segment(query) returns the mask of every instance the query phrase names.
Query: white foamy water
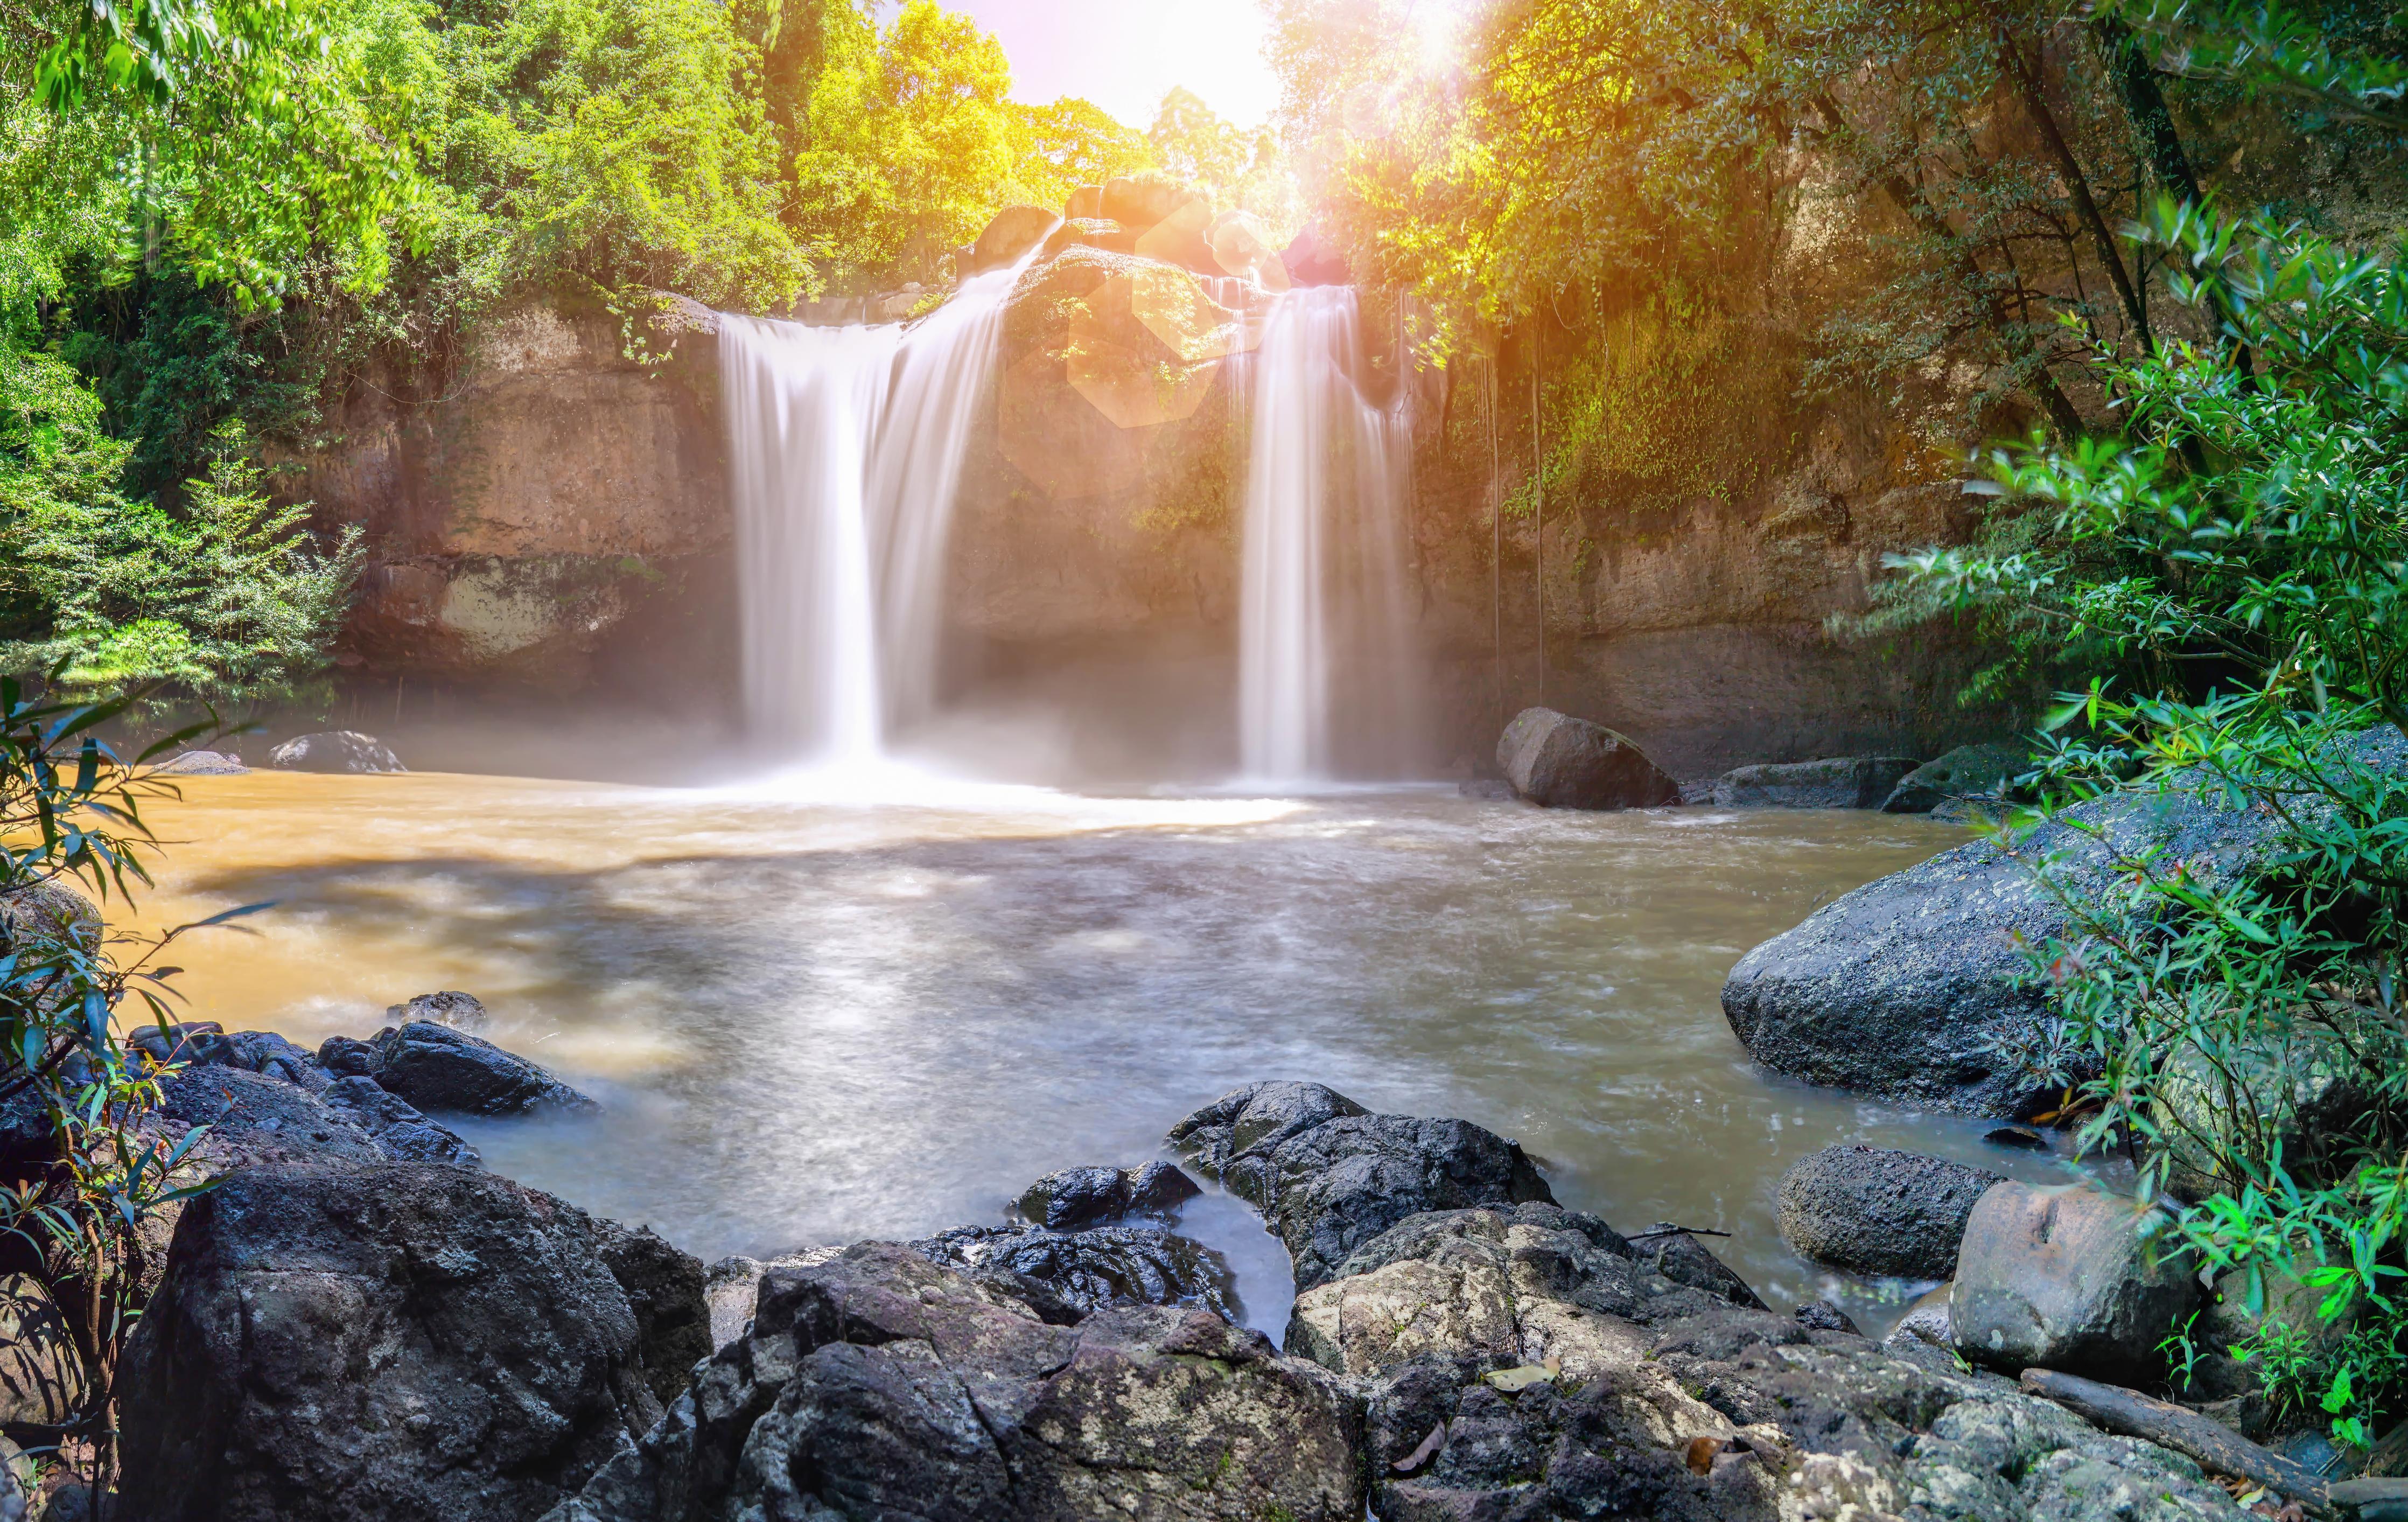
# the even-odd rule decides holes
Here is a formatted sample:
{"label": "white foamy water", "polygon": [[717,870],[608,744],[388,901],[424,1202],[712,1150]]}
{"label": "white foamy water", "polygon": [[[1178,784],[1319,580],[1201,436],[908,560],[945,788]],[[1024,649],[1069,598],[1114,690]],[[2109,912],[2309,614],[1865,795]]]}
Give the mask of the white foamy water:
{"label": "white foamy water", "polygon": [[891,735],[926,716],[933,706],[942,615],[943,566],[963,455],[995,361],[1004,307],[1018,267],[972,278],[951,301],[918,324],[829,328],[734,316],[722,317],[721,352],[738,552],[743,689],[747,720],[754,734],[796,759],[843,768],[879,757]]}
{"label": "white foamy water", "polygon": [[1357,301],[1351,287],[1301,288],[1279,298],[1255,352],[1241,579],[1240,645],[1240,747],[1243,777],[1283,786],[1347,776],[1395,777],[1414,770],[1418,704],[1411,624],[1405,596],[1404,515],[1410,482],[1410,432],[1401,409],[1374,406],[1355,385],[1363,356]]}

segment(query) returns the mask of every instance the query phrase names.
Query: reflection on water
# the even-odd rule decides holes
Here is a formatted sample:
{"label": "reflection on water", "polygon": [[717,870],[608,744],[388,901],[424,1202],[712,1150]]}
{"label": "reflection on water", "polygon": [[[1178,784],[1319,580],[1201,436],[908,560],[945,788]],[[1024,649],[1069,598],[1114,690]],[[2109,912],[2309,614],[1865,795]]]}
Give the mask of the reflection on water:
{"label": "reflection on water", "polygon": [[[470,990],[494,1012],[493,1040],[534,1055],[609,1101],[600,1120],[470,1127],[493,1168],[609,1215],[649,1223],[701,1256],[990,1222],[1026,1182],[1061,1166],[1143,1160],[1173,1120],[1237,1084],[1262,1077],[1322,1080],[1377,1110],[1464,1116],[1524,1142],[1563,1199],[1629,1229],[1661,1218],[1733,1234],[1716,1246],[1776,1304],[1841,1292],[1860,1319],[1886,1320],[1881,1300],[1789,1255],[1774,1231],[1773,1182],[1797,1156],[1837,1139],[1913,1146],[2030,1175],[2052,1165],[1983,1146],[1978,1127],[1772,1081],[1751,1069],[1718,1011],[1719,982],[1742,953],[1829,897],[1960,840],[1952,827],[1874,813],[1677,811],[1584,816],[1412,790],[1290,798],[1092,797],[1015,787],[956,788],[911,778],[832,790],[826,778],[708,792],[430,774],[359,779],[269,774],[186,781],[186,801],[156,815],[172,850],[142,913],[154,926],[272,897],[252,936],[216,934],[180,953],[194,1015],[317,1041],[374,1029],[386,1004],[443,986]],[[1205,1206],[1210,1239],[1234,1247],[1251,1320],[1277,1327],[1276,1248],[1226,1206]]]}

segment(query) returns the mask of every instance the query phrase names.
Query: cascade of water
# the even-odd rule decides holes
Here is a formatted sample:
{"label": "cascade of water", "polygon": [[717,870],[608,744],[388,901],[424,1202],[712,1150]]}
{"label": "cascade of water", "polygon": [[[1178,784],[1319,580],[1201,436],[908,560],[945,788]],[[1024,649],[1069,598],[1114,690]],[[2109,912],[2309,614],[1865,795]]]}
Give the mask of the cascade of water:
{"label": "cascade of water", "polygon": [[824,764],[877,758],[895,725],[923,718],[934,702],[944,556],[962,460],[1000,337],[1002,312],[1018,268],[979,276],[919,326],[826,327],[724,315],[721,326],[723,395],[728,416],[739,568],[744,703],[754,733],[798,758]]}
{"label": "cascade of water", "polygon": [[1412,769],[1417,698],[1409,610],[1404,595],[1403,509],[1410,483],[1410,438],[1402,409],[1373,406],[1354,384],[1363,361],[1356,297],[1351,287],[1312,287],[1287,293],[1274,306],[1254,355],[1250,451],[1243,525],[1240,643],[1240,766],[1249,779],[1269,782],[1324,781],[1340,774],[1396,775]]}

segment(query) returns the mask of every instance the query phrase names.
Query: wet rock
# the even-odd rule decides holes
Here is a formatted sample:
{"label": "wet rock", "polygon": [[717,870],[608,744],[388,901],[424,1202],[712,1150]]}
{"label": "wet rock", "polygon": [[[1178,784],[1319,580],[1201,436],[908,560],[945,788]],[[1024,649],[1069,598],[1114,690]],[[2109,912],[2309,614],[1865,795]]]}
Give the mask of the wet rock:
{"label": "wet rock", "polygon": [[687,1388],[695,1365],[714,1351],[704,1267],[698,1259],[679,1249],[647,1227],[633,1227],[598,1217],[594,1223],[597,1252],[626,1298],[636,1321],[638,1356],[652,1391],[665,1407]]}
{"label": "wet rock", "polygon": [[230,1067],[272,1077],[313,1091],[326,1088],[329,1077],[311,1053],[277,1033],[262,1031],[219,1032],[213,1026],[209,1028],[189,1027],[170,1053],[194,1066]]}
{"label": "wet rock", "polygon": [[1913,757],[1848,757],[1742,767],[1725,774],[1715,783],[1711,801],[1717,806],[1835,809],[1875,809],[1892,795],[1899,780],[1918,766]]}
{"label": "wet rock", "polygon": [[382,1088],[369,1076],[350,1076],[335,1080],[323,1095],[329,1109],[363,1128],[394,1161],[436,1163],[472,1168],[481,1166],[480,1155],[462,1138],[430,1119],[400,1097]]}
{"label": "wet rock", "polygon": [[0,1423],[12,1428],[60,1428],[79,1417],[93,1390],[89,1371],[67,1322],[42,1281],[28,1274],[0,1275]]}
{"label": "wet rock", "polygon": [[1174,1166],[1155,1160],[1134,1170],[1102,1167],[1064,1170],[1041,1178],[1020,1196],[1013,1208],[1023,1219],[1054,1231],[1068,1231],[1133,1214],[1172,1215],[1181,1204],[1202,1191]]}
{"label": "wet rock", "polygon": [[1800,1302],[1793,1314],[1800,1326],[1812,1329],[1847,1332],[1862,1336],[1861,1329],[1838,1303],[1827,1299],[1817,1299]]}
{"label": "wet rock", "polygon": [[382,1054],[373,1042],[342,1036],[330,1036],[322,1044],[318,1054],[319,1064],[333,1077],[360,1076],[373,1078],[383,1070]]}
{"label": "wet rock", "polygon": [[1219,1253],[1157,1226],[1106,1226],[1068,1232],[1034,1228],[960,1228],[911,1245],[928,1258],[1024,1299],[1045,1319],[1067,1321],[1111,1305],[1164,1304],[1197,1306],[1235,1321],[1230,1271]]}
{"label": "wet rock", "polygon": [[156,1068],[194,1060],[190,1041],[199,1035],[223,1035],[222,1026],[216,1022],[188,1022],[172,1024],[163,1027],[155,1024],[136,1027],[126,1034],[124,1044],[129,1052],[139,1052]]}
{"label": "wet rock", "polygon": [[2009,1182],[1996,1185],[1982,1197],[1968,1219],[1949,1304],[1953,1345],[1967,1357],[2011,1372],[2038,1365],[2128,1386],[2145,1384],[2163,1369],[2159,1344],[2192,1308],[2198,1297],[2189,1259],[2160,1235],[2165,1216],[2086,1185],[2042,1187]]}
{"label": "wet rock", "polygon": [[1154,1522],[1290,1516],[1299,1522],[1359,1522],[1365,1505],[1354,1451],[1359,1429],[1353,1402],[1331,1377],[1204,1311],[1168,1306],[1111,1307],[1069,1327],[1048,1325],[1023,1304],[898,1244],[865,1242],[814,1267],[773,1270],[762,1279],[751,1333],[715,1353],[661,1425],[605,1469],[547,1522],[699,1522],[724,1517],[910,1516],[934,1522],[1082,1522],[1105,1515]]}
{"label": "wet rock", "polygon": [[1966,1218],[1984,1192],[2002,1176],[1988,1170],[1898,1150],[1841,1144],[1814,1152],[1789,1170],[1779,1185],[1779,1225],[1784,1239],[1809,1258],[1854,1272],[1920,1279],[1952,1278]]}
{"label": "wet rock", "polygon": [[1322,1084],[1269,1082],[1233,1091],[1173,1127],[1168,1143],[1199,1170],[1260,1210],[1289,1250],[1299,1290],[1323,1282],[1357,1246],[1412,1214],[1496,1203],[1555,1202],[1547,1185],[1519,1146],[1467,1121],[1376,1114]]}
{"label": "wet rock", "polygon": [[2019,744],[1991,743],[1961,746],[1905,773],[1880,806],[1885,812],[1929,812],[1949,800],[1996,797],[2031,764],[2028,749]]}
{"label": "wet rock", "polygon": [[414,1021],[380,1031],[371,1040],[383,1062],[376,1082],[423,1110],[435,1113],[456,1113],[493,1117],[543,1113],[583,1113],[598,1109],[595,1101],[563,1084],[536,1064],[474,1036],[431,1021]]}
{"label": "wet rock", "polygon": [[1895,1348],[1914,1343],[1953,1352],[1954,1339],[1949,1309],[1954,1288],[1953,1282],[1942,1284],[1917,1298],[1884,1340],[1885,1345]]}
{"label": "wet rock", "polygon": [[724,1347],[742,1335],[752,1319],[760,1281],[771,1268],[809,1268],[833,1259],[844,1250],[839,1244],[800,1248],[764,1260],[739,1255],[722,1258],[706,1269],[705,1294],[714,1348]]}
{"label": "wet rock", "polygon": [[393,751],[372,736],[348,731],[306,734],[279,743],[270,750],[267,763],[276,768],[331,773],[399,773],[407,770]]}
{"label": "wet rock", "polygon": [[159,775],[182,776],[199,775],[206,776],[248,774],[250,770],[236,754],[207,750],[193,750],[180,753],[151,768]]}
{"label": "wet rock", "polygon": [[[2057,857],[2057,882],[2076,902],[2101,897],[2115,888],[2114,854],[2158,854],[2184,862],[2195,879],[2212,883],[2231,879],[2270,849],[2280,822],[2178,791],[2112,794],[2068,811],[2071,823],[2042,826],[2018,841],[2019,861],[1987,840],[1970,842],[1843,896],[1742,957],[1723,984],[1723,1009],[1735,1034],[1759,1063],[1789,1076],[1975,1114],[2012,1114],[2032,1090],[2009,1054],[2037,1031],[2046,1011],[2026,952],[2065,935],[2070,922],[2057,898],[2033,877],[2032,860]],[[2396,770],[2408,754],[2396,730],[2383,729],[2352,739],[2353,758],[2362,765]]]}
{"label": "wet rock", "polygon": [[1626,738],[1603,726],[1544,708],[1530,708],[1516,715],[1498,740],[1497,764],[1518,797],[1548,807],[1607,810],[1669,805],[1681,801],[1681,786]]}
{"label": "wet rock", "polygon": [[471,995],[459,990],[445,990],[415,996],[404,1002],[386,1008],[386,1022],[397,1027],[412,1021],[425,1020],[472,1033],[484,1029],[490,1023],[490,1014],[480,1001]]}
{"label": "wet rock", "polygon": [[318,1094],[277,1077],[225,1064],[188,1067],[161,1084],[160,1117],[188,1127],[208,1126],[221,1138],[261,1136],[272,1138],[296,1153],[369,1163],[389,1161],[389,1155],[354,1115],[337,1109]]}
{"label": "wet rock", "polygon": [[1043,208],[1023,205],[1006,206],[994,216],[972,245],[969,261],[961,273],[967,275],[1007,267],[1044,241],[1061,219]]}
{"label": "wet rock", "polygon": [[1629,1239],[1635,1256],[1643,1266],[1671,1281],[1703,1290],[1731,1303],[1758,1311],[1770,1310],[1740,1275],[1720,1261],[1694,1234],[1670,1223],[1656,1223]]}
{"label": "wet rock", "polygon": [[644,1377],[638,1320],[601,1255],[593,1221],[564,1202],[484,1173],[439,1166],[262,1167],[238,1173],[186,1207],[162,1284],[129,1343],[120,1381],[125,1512],[151,1522],[294,1522],[412,1515],[461,1522],[522,1522],[572,1492],[660,1414]]}

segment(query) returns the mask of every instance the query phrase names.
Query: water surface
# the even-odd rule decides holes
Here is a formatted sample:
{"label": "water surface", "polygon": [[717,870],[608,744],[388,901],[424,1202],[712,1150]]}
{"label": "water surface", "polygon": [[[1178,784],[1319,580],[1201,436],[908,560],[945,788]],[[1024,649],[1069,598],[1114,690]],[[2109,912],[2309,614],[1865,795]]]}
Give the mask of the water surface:
{"label": "water surface", "polygon": [[[386,1005],[437,987],[472,991],[494,1012],[490,1035],[607,1099],[599,1120],[465,1127],[495,1170],[607,1214],[648,1223],[703,1257],[991,1222],[1026,1182],[1061,1166],[1144,1160],[1179,1116],[1249,1080],[1317,1079],[1377,1110],[1468,1117],[1525,1143],[1562,1200],[1632,1229],[1660,1219],[1731,1233],[1714,1245],[1776,1305],[1833,1294],[1870,1325],[1893,1316],[1906,1286],[1853,1285],[1796,1257],[1774,1230],[1773,1182],[1796,1157],[1838,1139],[1912,1146],[2034,1176],[2052,1165],[1982,1144],[1979,1126],[1773,1080],[1752,1067],[1719,1012],[1719,984],[1741,955],[1827,898],[1962,840],[1956,827],[1856,811],[1555,812],[1423,788],[1297,798],[1098,797],[894,779],[846,793],[810,781],[709,791],[437,774],[358,778],[260,773],[186,781],[186,800],[156,813],[172,848],[141,910],[156,925],[272,898],[251,936],[212,932],[176,952],[194,1016],[317,1041],[374,1030]],[[1232,1254],[1251,1320],[1275,1328],[1285,1311],[1277,1247],[1233,1201],[1191,1207],[1190,1226]]]}

